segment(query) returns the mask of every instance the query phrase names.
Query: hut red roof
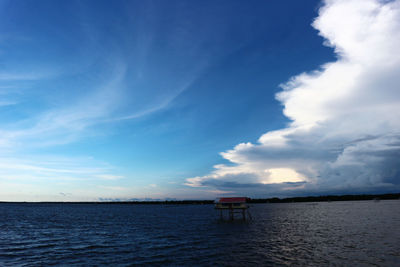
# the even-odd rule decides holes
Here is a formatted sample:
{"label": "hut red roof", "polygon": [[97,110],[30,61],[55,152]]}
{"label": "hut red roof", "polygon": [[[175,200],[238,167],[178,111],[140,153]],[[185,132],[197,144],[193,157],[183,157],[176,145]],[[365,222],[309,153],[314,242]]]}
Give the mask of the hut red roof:
{"label": "hut red roof", "polygon": [[227,197],[223,198],[219,198],[218,200],[218,203],[246,203],[246,202],[248,198],[244,197]]}

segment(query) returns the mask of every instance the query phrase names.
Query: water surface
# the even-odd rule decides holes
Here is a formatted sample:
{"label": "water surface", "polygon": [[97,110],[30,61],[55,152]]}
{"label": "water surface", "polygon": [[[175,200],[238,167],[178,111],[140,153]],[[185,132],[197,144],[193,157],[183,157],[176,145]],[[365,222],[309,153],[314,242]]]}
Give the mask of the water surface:
{"label": "water surface", "polygon": [[212,205],[138,205],[116,204],[22,204],[0,203],[0,266],[75,265],[112,265],[123,266],[149,264],[160,265],[228,265],[232,266],[271,265],[296,265],[319,266],[329,264],[336,265],[379,266],[394,266],[400,263],[400,200],[389,200],[377,202],[366,201],[272,204],[253,204],[250,209],[253,218],[251,222],[236,221],[232,222],[220,221]]}

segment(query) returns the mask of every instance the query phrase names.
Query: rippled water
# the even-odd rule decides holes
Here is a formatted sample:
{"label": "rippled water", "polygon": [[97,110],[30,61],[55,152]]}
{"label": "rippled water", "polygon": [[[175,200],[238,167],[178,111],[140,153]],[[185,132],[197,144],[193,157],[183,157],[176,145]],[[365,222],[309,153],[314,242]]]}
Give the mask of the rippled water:
{"label": "rippled water", "polygon": [[398,266],[400,262],[400,200],[375,202],[369,201],[318,203],[266,204],[255,204],[251,206],[252,222],[220,222],[212,205],[156,205],[90,204],[0,204],[0,266],[72,265],[140,265],[144,264],[167,265],[247,265],[298,265],[319,266],[328,264],[337,265],[363,265]]}

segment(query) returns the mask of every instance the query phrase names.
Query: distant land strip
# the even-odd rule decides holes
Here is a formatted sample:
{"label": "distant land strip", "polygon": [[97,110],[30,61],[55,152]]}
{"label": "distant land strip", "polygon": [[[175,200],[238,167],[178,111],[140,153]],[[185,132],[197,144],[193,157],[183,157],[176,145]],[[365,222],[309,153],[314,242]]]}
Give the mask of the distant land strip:
{"label": "distant land strip", "polygon": [[[388,194],[372,194],[350,195],[337,195],[315,196],[299,197],[283,198],[281,199],[276,197],[272,198],[258,199],[250,199],[247,203],[282,203],[305,202],[319,202],[342,201],[349,201],[372,200],[391,200],[400,199],[400,193],[392,193]],[[169,200],[161,201],[163,200],[148,201],[150,200],[142,201],[136,200],[134,201],[119,201],[77,202],[50,202],[46,201],[40,202],[28,202],[0,201],[0,203],[24,203],[28,204],[32,203],[49,204],[116,204],[147,204],[152,205],[156,204],[173,205],[195,205],[213,204],[215,200]]]}

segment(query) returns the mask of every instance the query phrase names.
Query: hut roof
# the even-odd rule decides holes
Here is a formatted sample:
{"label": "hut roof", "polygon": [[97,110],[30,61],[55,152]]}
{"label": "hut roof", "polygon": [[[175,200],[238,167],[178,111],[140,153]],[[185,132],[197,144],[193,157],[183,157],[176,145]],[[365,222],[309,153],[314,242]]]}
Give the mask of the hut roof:
{"label": "hut roof", "polygon": [[247,199],[246,197],[225,197],[223,198],[219,198],[217,201],[217,203],[246,203]]}

